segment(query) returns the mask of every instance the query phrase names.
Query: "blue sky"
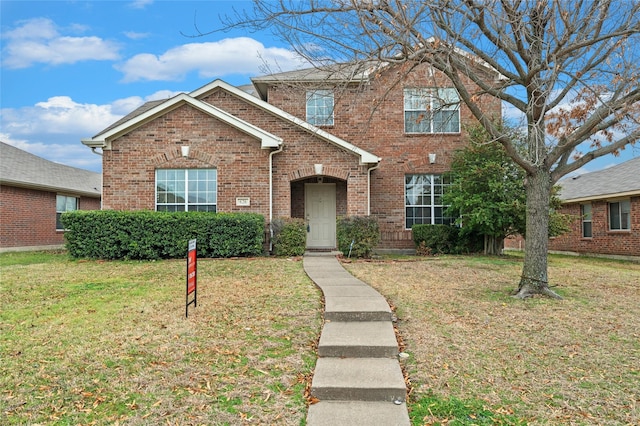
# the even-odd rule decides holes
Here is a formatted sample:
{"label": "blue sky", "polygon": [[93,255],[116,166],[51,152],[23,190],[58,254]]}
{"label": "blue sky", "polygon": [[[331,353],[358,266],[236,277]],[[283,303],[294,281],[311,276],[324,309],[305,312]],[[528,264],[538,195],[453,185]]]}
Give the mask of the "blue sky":
{"label": "blue sky", "polygon": [[[219,77],[232,85],[248,84],[251,76],[264,74],[265,63],[274,71],[293,69],[299,65],[296,55],[268,33],[218,32],[200,37],[187,37],[197,33],[195,25],[204,32],[221,28],[219,16],[233,12],[232,8],[250,7],[250,1],[157,1],[147,0],[125,1],[13,1],[1,0],[0,5],[1,66],[0,71],[0,140],[45,158],[68,165],[96,171],[101,170],[101,158],[80,143],[80,139],[92,136],[146,101],[167,98],[181,91],[189,92]],[[628,147],[619,158],[608,156],[588,164],[585,171],[597,170],[640,155],[640,149]]]}
{"label": "blue sky", "polygon": [[50,160],[73,166],[97,171],[101,170],[101,159],[81,143],[80,139],[92,136],[146,101],[167,98],[181,91],[188,92],[218,78],[235,85],[250,83],[250,77],[263,74],[265,62],[274,70],[285,70],[298,66],[295,54],[268,34],[248,34],[244,32],[219,32],[203,37],[187,37],[197,33],[194,22],[202,32],[221,28],[219,16],[232,11],[232,7],[251,6],[249,1],[2,1],[0,2],[2,58],[0,81],[0,140]]}

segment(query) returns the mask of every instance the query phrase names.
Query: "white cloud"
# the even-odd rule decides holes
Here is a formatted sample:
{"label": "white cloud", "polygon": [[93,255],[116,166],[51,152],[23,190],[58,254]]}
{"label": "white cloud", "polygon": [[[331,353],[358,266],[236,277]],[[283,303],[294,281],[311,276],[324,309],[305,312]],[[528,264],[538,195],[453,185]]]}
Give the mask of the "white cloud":
{"label": "white cloud", "polygon": [[124,73],[123,81],[128,82],[141,81],[173,81],[182,80],[189,72],[197,72],[200,78],[214,78],[232,74],[257,75],[264,66],[266,62],[271,65],[277,64],[280,69],[287,70],[293,69],[302,65],[302,60],[292,51],[284,48],[266,47],[260,42],[254,39],[246,37],[229,38],[214,42],[196,43],[185,44],[168,50],[159,56],[149,53],[138,54],[115,68]]}
{"label": "white cloud", "polygon": [[132,40],[138,40],[146,38],[150,36],[150,33],[144,33],[132,31],[126,31],[122,33],[128,38]]}
{"label": "white cloud", "polygon": [[109,104],[87,104],[79,103],[67,96],[58,96],[49,98],[32,106],[19,108],[5,108],[0,110],[0,140],[46,159],[68,165],[98,171],[101,165],[100,157],[96,156],[85,146],[81,144],[80,140],[96,134],[146,102],[152,100],[167,99],[181,93],[162,89],[145,97],[135,96],[118,99]]}
{"label": "white cloud", "polygon": [[[2,34],[5,41],[3,51],[3,66],[12,69],[26,68],[37,63],[41,63],[54,65],[67,64],[90,60],[117,60],[119,56],[117,43],[94,36],[85,36],[81,37],[62,35],[54,22],[46,18],[35,18],[27,21],[21,21],[17,27]],[[86,27],[79,25],[72,25],[69,32],[85,31]]]}
{"label": "white cloud", "polygon": [[152,4],[154,0],[133,0],[129,5],[129,7],[136,9],[143,9],[147,6]]}

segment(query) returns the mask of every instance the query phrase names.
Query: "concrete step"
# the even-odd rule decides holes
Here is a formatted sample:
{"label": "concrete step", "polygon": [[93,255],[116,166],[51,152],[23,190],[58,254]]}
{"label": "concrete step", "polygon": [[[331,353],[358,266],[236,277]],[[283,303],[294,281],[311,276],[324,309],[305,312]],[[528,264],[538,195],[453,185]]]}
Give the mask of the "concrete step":
{"label": "concrete step", "polygon": [[385,299],[381,295],[375,296],[354,297],[346,296],[325,296],[325,320],[346,322],[351,321],[391,321],[392,317],[391,309]]}
{"label": "concrete step", "polygon": [[318,358],[314,376],[312,381],[311,390],[312,395],[322,401],[328,400],[337,401],[367,401],[406,402],[406,384],[397,358]]}
{"label": "concrete step", "polygon": [[369,426],[373,425],[394,426],[409,426],[410,422],[406,405],[404,403],[397,405],[391,402],[346,401],[322,401],[309,407],[307,418],[307,426]]}
{"label": "concrete step", "polygon": [[392,323],[388,321],[342,322],[327,321],[324,325],[318,345],[318,356],[326,357],[357,358],[361,357],[376,358],[392,358],[398,355],[398,346]]}

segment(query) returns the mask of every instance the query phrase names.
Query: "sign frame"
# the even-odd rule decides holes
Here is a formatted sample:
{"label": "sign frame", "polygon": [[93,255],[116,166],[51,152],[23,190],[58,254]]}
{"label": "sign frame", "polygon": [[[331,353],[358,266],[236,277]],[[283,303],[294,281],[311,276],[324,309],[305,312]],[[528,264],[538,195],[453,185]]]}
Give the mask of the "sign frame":
{"label": "sign frame", "polygon": [[[188,308],[192,303],[197,308],[197,247],[196,238],[189,241],[187,256],[186,271],[186,282],[185,317],[188,317]],[[193,299],[189,302],[189,297],[193,292]]]}

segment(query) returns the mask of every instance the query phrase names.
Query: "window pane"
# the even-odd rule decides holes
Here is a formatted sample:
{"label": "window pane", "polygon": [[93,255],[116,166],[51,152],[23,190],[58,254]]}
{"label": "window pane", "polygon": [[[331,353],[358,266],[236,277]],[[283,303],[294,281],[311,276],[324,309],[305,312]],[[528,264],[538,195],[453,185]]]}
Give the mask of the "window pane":
{"label": "window pane", "polygon": [[592,237],[592,223],[590,222],[583,222],[583,237],[590,238]]}
{"label": "window pane", "polygon": [[610,229],[614,230],[618,230],[621,229],[620,226],[620,204],[618,203],[610,203],[609,205],[610,219]]}
{"label": "window pane", "polygon": [[307,92],[307,98],[306,113],[308,122],[315,125],[333,125],[334,96],[332,90],[316,90]]}

